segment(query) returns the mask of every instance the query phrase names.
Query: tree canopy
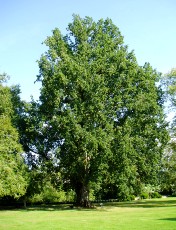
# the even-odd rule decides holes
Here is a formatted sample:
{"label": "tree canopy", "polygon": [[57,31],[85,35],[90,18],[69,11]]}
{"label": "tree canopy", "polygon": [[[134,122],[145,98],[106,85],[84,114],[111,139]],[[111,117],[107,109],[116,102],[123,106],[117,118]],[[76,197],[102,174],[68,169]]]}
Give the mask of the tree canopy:
{"label": "tree canopy", "polygon": [[19,138],[17,130],[13,127],[12,122],[13,109],[12,108],[11,95],[10,88],[2,85],[5,80],[5,75],[1,75],[0,78],[0,116],[0,173],[0,197],[6,196],[19,197],[25,194],[26,191],[27,181],[25,176],[26,172],[24,161],[21,155],[22,151],[22,147],[19,143]]}

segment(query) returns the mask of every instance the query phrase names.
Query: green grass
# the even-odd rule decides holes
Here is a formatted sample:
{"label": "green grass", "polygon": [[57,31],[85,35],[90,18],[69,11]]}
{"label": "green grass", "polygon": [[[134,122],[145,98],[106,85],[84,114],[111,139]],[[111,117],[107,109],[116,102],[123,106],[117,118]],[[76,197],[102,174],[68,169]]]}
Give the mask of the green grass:
{"label": "green grass", "polygon": [[69,230],[132,230],[176,230],[176,198],[161,198],[163,199],[148,200],[129,202],[109,203],[105,203],[102,208],[97,206],[95,209],[70,209],[69,206],[64,205],[56,206],[39,206],[31,207],[26,210],[19,209],[13,210],[0,210],[0,229],[3,230]]}

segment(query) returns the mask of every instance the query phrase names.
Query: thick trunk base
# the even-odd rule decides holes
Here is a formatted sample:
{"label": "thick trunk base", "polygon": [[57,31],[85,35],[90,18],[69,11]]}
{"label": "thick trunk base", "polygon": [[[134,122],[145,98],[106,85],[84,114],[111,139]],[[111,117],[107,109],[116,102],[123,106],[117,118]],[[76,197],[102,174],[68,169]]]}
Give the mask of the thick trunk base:
{"label": "thick trunk base", "polygon": [[82,185],[81,185],[77,187],[76,192],[77,197],[76,202],[77,205],[81,207],[88,208],[92,207],[91,206],[91,203],[89,199],[89,191],[88,186]]}

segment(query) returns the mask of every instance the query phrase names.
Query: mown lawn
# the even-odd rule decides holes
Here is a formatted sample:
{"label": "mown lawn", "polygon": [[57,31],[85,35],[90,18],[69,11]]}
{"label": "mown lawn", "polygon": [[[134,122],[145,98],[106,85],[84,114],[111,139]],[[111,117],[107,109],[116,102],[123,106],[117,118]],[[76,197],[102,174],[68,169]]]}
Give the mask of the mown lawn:
{"label": "mown lawn", "polygon": [[63,230],[114,230],[112,229],[119,230],[176,230],[176,198],[161,198],[163,199],[148,200],[129,202],[109,203],[105,203],[102,208],[98,206],[94,209],[87,210],[83,209],[70,209],[68,205],[52,206],[41,206],[31,207],[26,210],[19,209],[13,210],[0,210],[0,230],[56,230],[54,229]]}

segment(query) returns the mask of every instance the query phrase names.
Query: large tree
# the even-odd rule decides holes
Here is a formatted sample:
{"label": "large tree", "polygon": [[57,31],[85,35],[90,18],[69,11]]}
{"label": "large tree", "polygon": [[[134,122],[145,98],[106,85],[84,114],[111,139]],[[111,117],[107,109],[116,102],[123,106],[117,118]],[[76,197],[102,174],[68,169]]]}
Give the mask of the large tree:
{"label": "large tree", "polygon": [[12,98],[11,91],[9,87],[3,85],[3,83],[6,79],[6,75],[0,75],[0,132],[0,197],[9,196],[15,197],[19,197],[25,194],[27,186],[27,178],[26,169],[21,153],[23,152],[20,144],[19,143],[19,138],[17,130],[13,127],[12,122],[13,113],[12,102]]}
{"label": "large tree", "polygon": [[54,165],[59,165],[62,174],[66,181],[75,191],[77,195],[77,203],[84,206],[89,206],[89,191],[92,183],[99,183],[103,184],[108,177],[108,172],[118,185],[119,193],[126,189],[125,187],[135,187],[138,182],[148,182],[149,178],[153,178],[157,168],[161,153],[164,138],[160,131],[165,131],[162,109],[161,91],[156,87],[155,83],[160,75],[147,64],[143,67],[138,66],[136,59],[133,52],[128,52],[127,46],[123,45],[123,38],[118,28],[114,25],[110,19],[100,20],[96,23],[91,18],[87,17],[83,19],[75,15],[72,23],[68,24],[67,33],[64,37],[58,29],[53,30],[53,34],[46,39],[45,43],[48,47],[48,51],[43,55],[39,61],[40,73],[37,80],[42,82],[39,108],[39,112],[42,119],[42,129],[46,136],[45,140],[49,142],[50,152],[50,156],[56,159]]}

